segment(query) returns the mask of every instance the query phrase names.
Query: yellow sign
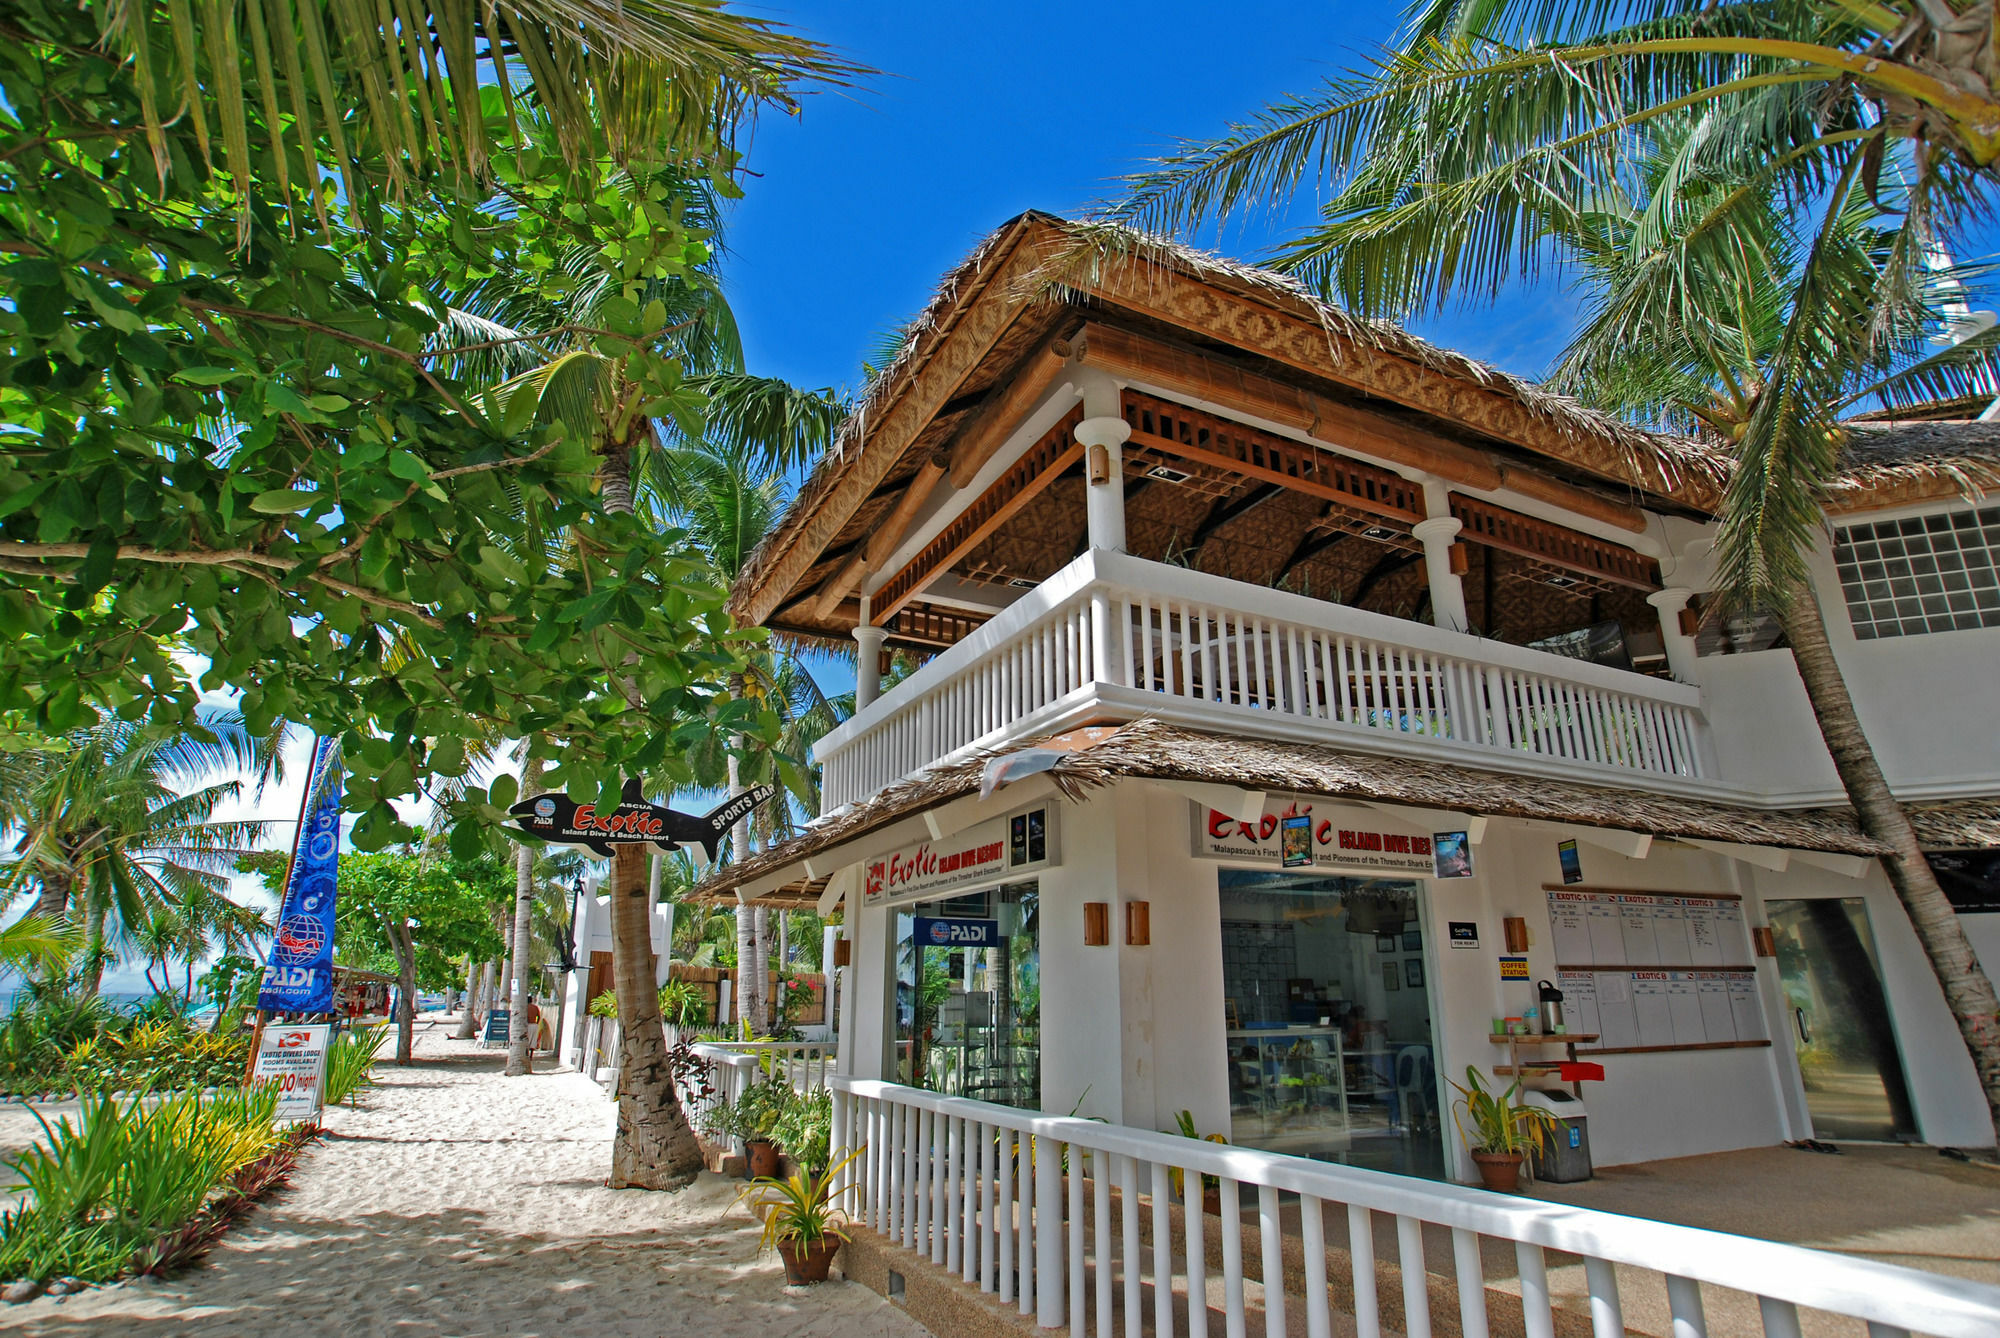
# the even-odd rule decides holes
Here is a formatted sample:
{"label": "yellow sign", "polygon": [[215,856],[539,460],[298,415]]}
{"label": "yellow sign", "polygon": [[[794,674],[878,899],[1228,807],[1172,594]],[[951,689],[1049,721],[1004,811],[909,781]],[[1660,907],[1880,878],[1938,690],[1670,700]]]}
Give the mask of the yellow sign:
{"label": "yellow sign", "polygon": [[1520,980],[1525,981],[1531,979],[1527,957],[1503,957],[1499,958],[1500,977],[1503,981],[1510,980]]}

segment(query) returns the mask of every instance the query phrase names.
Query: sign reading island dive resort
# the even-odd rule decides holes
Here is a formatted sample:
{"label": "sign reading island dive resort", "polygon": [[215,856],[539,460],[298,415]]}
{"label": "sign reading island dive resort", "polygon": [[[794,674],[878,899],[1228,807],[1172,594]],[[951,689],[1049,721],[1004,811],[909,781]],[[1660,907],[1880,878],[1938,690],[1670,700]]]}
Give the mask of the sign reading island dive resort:
{"label": "sign reading island dive resort", "polygon": [[626,782],[622,802],[606,813],[591,803],[578,804],[559,791],[520,800],[509,809],[521,832],[553,843],[581,845],[607,857],[615,844],[647,843],[666,853],[690,844],[702,847],[713,864],[731,826],[777,794],[774,785],[757,786],[731,798],[704,815],[691,815],[644,801],[637,780]]}
{"label": "sign reading island dive resort", "polygon": [[1298,844],[1302,818],[1311,867],[1344,872],[1435,877],[1433,838],[1429,834],[1400,827],[1378,810],[1309,799],[1275,796],[1268,799],[1260,818],[1248,822],[1198,804],[1194,805],[1194,853],[1197,857],[1295,868],[1308,863],[1284,845],[1288,829]]}

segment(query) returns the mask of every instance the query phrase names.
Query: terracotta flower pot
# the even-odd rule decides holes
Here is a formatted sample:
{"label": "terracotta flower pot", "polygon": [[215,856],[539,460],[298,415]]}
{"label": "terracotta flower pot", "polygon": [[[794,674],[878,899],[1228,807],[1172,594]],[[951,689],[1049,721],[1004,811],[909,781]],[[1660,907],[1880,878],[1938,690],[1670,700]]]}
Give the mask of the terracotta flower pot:
{"label": "terracotta flower pot", "polygon": [[837,1237],[825,1236],[812,1246],[798,1240],[779,1240],[777,1248],[784,1262],[787,1284],[796,1286],[821,1283],[827,1279],[831,1264],[842,1242]]}
{"label": "terracotta flower pot", "polygon": [[781,1156],[777,1145],[768,1139],[760,1138],[739,1141],[745,1163],[745,1179],[776,1178],[781,1168]]}
{"label": "terracotta flower pot", "polygon": [[1524,1158],[1521,1152],[1501,1153],[1475,1151],[1470,1154],[1478,1167],[1483,1185],[1486,1189],[1497,1192],[1514,1193],[1518,1191],[1521,1166]]}

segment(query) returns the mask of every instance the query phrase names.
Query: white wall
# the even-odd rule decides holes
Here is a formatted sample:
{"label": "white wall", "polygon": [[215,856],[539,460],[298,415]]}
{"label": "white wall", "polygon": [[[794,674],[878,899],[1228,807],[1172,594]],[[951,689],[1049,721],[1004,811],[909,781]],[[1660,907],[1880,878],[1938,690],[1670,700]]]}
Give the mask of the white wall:
{"label": "white wall", "polygon": [[[1893,787],[1913,795],[2000,793],[2000,732],[1988,727],[2000,714],[2000,627],[1855,641],[1830,551],[1823,547],[1810,560],[1833,647],[1866,732]],[[1788,650],[1701,658],[1699,670],[1722,782],[1747,788],[1764,803],[1817,802],[1839,796],[1839,785]]]}

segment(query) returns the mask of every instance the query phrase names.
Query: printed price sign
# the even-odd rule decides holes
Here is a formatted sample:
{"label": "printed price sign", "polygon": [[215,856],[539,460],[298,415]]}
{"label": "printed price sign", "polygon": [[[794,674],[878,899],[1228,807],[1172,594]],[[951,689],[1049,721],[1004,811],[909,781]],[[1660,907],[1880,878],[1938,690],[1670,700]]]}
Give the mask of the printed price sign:
{"label": "printed price sign", "polygon": [[253,1072],[253,1081],[271,1081],[278,1089],[277,1121],[283,1122],[315,1122],[321,1110],[325,1061],[333,1028],[325,1023],[299,1026],[267,1026],[261,1035]]}

